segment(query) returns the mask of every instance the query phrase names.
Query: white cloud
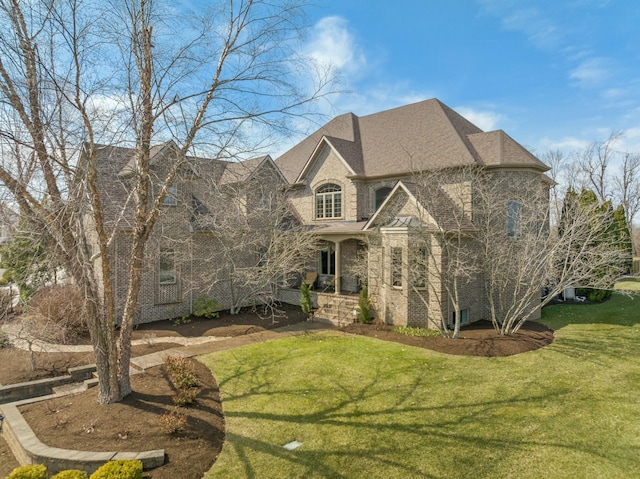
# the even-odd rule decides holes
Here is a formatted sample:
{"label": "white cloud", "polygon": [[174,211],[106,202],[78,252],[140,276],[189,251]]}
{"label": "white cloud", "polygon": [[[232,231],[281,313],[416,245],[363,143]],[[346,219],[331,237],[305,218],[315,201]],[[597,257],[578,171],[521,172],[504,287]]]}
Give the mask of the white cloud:
{"label": "white cloud", "polygon": [[551,150],[559,150],[567,154],[583,149],[589,145],[590,141],[570,136],[556,139],[545,137],[539,143],[538,151],[543,152]]}
{"label": "white cloud", "polygon": [[503,119],[503,115],[490,111],[482,111],[469,107],[459,106],[454,108],[454,110],[471,122],[480,128],[485,131],[490,131],[495,130],[498,123]]}
{"label": "white cloud", "polygon": [[323,18],[318,22],[314,26],[310,41],[307,46],[309,56],[321,66],[327,68],[336,69],[343,72],[352,73],[360,71],[366,66],[366,60],[364,55],[360,50],[356,43],[354,35],[349,31],[347,19],[337,16],[330,16]]}
{"label": "white cloud", "polygon": [[598,86],[610,77],[611,73],[611,68],[608,64],[609,62],[603,58],[592,58],[582,62],[582,63],[569,74],[569,78],[577,82],[580,86],[589,87]]}

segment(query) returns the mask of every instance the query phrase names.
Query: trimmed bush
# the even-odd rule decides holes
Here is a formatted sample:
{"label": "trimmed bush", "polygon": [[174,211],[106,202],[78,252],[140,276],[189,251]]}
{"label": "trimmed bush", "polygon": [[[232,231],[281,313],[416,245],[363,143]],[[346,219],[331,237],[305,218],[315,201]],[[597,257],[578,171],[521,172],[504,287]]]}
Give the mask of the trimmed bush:
{"label": "trimmed bush", "polygon": [[90,479],[142,479],[143,465],[141,461],[137,460],[115,460],[106,463],[94,472],[90,477]]}
{"label": "trimmed bush", "polygon": [[89,476],[87,472],[79,470],[65,470],[51,477],[51,479],[89,479]]}
{"label": "trimmed bush", "polygon": [[24,466],[14,469],[6,479],[47,479],[47,468],[43,465],[27,465],[29,466]]}

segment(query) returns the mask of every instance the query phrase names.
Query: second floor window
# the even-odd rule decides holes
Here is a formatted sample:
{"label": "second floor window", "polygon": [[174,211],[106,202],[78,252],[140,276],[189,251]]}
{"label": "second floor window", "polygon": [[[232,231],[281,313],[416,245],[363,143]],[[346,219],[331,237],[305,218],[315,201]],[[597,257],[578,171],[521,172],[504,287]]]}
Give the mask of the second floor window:
{"label": "second floor window", "polygon": [[315,204],[315,215],[316,219],[331,218],[338,218],[342,217],[342,197],[341,186],[334,184],[327,184],[322,186],[316,191]]}
{"label": "second floor window", "polygon": [[[177,187],[176,183],[172,183],[169,187],[163,201],[163,205],[166,206],[176,206],[177,204]],[[159,185],[159,190],[161,186],[162,185]]]}
{"label": "second floor window", "polygon": [[514,201],[507,201],[507,235],[510,237],[520,237],[522,234],[522,206],[520,202]]}

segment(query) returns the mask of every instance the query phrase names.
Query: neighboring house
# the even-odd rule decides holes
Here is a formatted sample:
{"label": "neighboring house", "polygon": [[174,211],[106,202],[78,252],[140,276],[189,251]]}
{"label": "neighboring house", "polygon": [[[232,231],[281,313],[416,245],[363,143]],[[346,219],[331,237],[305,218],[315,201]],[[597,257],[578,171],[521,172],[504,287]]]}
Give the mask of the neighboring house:
{"label": "neighboring house", "polygon": [[[446,180],[457,170],[477,166],[498,178],[507,178],[514,194],[525,184],[534,184],[542,200],[543,210],[547,209],[549,180],[544,174],[549,168],[501,130],[485,132],[436,99],[433,99],[362,117],[350,113],[338,116],[277,159],[276,163],[290,184],[290,200],[304,222],[313,227],[322,244],[315,258],[310,260],[307,270],[319,273],[315,286],[319,308],[317,315],[339,322],[349,321],[354,315],[361,281],[366,281],[377,316],[387,323],[399,325],[428,326],[428,318],[453,320],[453,309],[441,291],[425,300],[412,280],[411,265],[422,261],[426,265],[424,246],[417,246],[416,237],[424,243],[425,232],[472,232],[481,220],[475,213],[480,207],[473,182]],[[489,318],[481,273],[460,290],[460,310],[463,323]],[[522,204],[516,201],[505,201],[504,235],[517,237]],[[442,171],[442,184],[430,189],[429,201],[421,201],[422,190],[416,175],[427,171]],[[463,219],[457,215],[465,196],[474,207]],[[289,301],[296,301],[296,292],[283,291],[282,297]],[[442,268],[446,261],[444,253],[434,259]],[[432,249],[437,243],[435,237],[428,245]],[[454,225],[448,225],[454,217],[458,218]]]}
{"label": "neighboring house", "polygon": [[[188,157],[164,201],[159,218],[146,248],[146,264],[142,279],[136,322],[145,322],[180,317],[191,314],[195,302],[202,296],[213,297],[227,309],[232,303],[229,286],[225,281],[224,267],[221,263],[219,235],[224,231],[223,225],[232,221],[240,228],[246,228],[247,208],[264,207],[272,192],[286,182],[269,156],[265,156],[242,162],[231,162],[204,158]],[[116,295],[117,318],[122,316],[128,285],[133,209],[132,187],[135,176],[134,149],[100,145],[97,159],[98,179],[107,231],[113,231],[109,257]],[[173,141],[151,148],[151,168],[154,185],[159,185],[166,172],[166,159],[176,155],[177,148]],[[258,250],[252,245],[248,245],[239,265],[254,266],[260,259]]]}

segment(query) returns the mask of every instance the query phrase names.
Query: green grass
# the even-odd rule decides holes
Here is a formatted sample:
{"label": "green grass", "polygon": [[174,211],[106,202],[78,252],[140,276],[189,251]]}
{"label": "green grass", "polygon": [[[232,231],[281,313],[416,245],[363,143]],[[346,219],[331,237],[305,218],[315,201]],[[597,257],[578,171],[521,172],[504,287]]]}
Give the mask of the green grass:
{"label": "green grass", "polygon": [[618,281],[615,285],[615,289],[620,290],[628,290],[633,291],[640,292],[640,277],[629,277]]}
{"label": "green grass", "polygon": [[[640,301],[616,293],[611,301],[598,305],[558,305],[543,310],[543,320],[556,330],[556,339],[550,347],[508,358],[457,357],[363,337],[341,336],[336,333],[305,335],[213,354],[203,358],[215,373],[221,388],[227,432],[223,451],[206,478],[471,478],[640,478],[640,360]],[[291,452],[281,446],[296,439],[304,444]]]}

